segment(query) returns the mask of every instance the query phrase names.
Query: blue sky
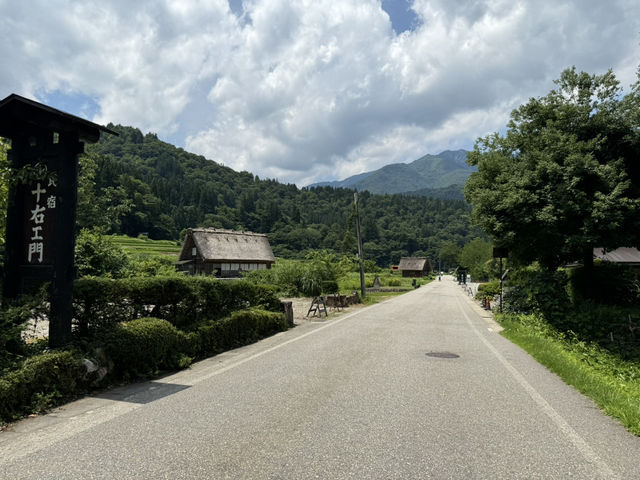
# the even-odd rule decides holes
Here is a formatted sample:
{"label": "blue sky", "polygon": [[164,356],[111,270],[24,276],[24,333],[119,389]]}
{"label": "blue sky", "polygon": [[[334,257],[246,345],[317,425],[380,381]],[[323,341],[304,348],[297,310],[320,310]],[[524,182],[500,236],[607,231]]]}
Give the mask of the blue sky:
{"label": "blue sky", "polygon": [[640,3],[635,0],[357,0],[183,0],[177,1],[0,0],[0,50],[4,68],[0,70],[0,98],[15,92],[97,122],[130,125],[159,134],[160,138],[234,168],[300,185],[341,178],[448,149],[471,148],[478,137],[503,130],[512,110],[532,97],[546,94],[563,69],[572,66],[594,74],[612,68],[625,88],[635,81],[640,57]]}

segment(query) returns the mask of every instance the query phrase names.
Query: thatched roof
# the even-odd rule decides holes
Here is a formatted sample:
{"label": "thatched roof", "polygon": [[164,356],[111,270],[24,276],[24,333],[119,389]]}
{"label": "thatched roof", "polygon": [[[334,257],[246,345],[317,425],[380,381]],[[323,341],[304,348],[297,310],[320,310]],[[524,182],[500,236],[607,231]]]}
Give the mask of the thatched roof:
{"label": "thatched roof", "polygon": [[621,264],[632,265],[640,265],[640,252],[637,248],[625,247],[619,247],[621,248],[606,252],[601,248],[594,248],[594,258],[602,260]]}
{"label": "thatched roof", "polygon": [[266,235],[249,232],[217,229],[195,228],[188,230],[180,256],[180,261],[192,258],[191,249],[195,246],[197,250],[197,254],[205,261],[244,263],[274,263],[275,259]]}
{"label": "thatched roof", "polygon": [[427,265],[428,259],[425,257],[402,257],[399,264],[398,268],[399,270],[418,271],[424,271]]}

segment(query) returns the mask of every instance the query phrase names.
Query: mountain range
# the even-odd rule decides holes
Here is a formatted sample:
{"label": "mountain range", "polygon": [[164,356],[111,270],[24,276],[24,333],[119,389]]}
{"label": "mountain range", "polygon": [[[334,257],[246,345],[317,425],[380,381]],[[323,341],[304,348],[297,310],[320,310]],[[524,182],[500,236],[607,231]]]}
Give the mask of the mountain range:
{"label": "mountain range", "polygon": [[462,188],[471,173],[475,171],[475,167],[469,166],[466,162],[467,151],[462,149],[454,151],[447,150],[435,155],[428,154],[410,163],[400,163],[390,164],[376,170],[355,175],[339,181],[322,182],[309,185],[310,188],[328,186],[336,188],[346,188],[361,191],[365,190],[375,194],[406,194],[444,198],[462,199]]}

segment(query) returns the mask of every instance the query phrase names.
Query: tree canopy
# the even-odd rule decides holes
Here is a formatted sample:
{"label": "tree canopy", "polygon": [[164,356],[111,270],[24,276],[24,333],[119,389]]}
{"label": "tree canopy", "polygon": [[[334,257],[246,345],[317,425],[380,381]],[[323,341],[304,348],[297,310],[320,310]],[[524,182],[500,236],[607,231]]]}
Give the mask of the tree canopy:
{"label": "tree canopy", "polygon": [[494,245],[508,248],[511,259],[525,264],[537,261],[546,268],[553,269],[564,263],[582,259],[587,263],[592,262],[592,250],[595,246],[611,249],[623,246],[640,246],[640,117],[638,113],[640,88],[638,83],[624,96],[618,81],[611,70],[602,75],[592,75],[572,68],[564,71],[556,82],[557,87],[545,96],[532,99],[512,112],[505,135],[494,134],[478,139],[473,151],[468,154],[468,162],[479,170],[472,174],[465,188],[465,195],[473,206],[472,218],[492,237]]}

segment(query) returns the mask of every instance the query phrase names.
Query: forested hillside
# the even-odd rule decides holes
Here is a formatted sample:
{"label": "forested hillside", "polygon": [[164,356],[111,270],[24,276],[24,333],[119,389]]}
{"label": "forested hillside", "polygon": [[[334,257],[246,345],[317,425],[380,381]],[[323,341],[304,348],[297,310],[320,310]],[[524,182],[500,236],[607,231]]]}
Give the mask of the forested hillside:
{"label": "forested hillside", "polygon": [[[108,125],[119,133],[118,137],[106,135],[97,144],[88,146],[82,159],[78,220],[79,227],[103,226],[110,232],[136,236],[143,232],[156,239],[177,239],[182,229],[198,226],[249,230],[268,234],[276,256],[299,257],[311,249],[326,249],[337,252],[356,253],[355,232],[353,226],[353,194],[351,190],[326,187],[302,189],[273,180],[262,180],[248,172],[236,172],[229,168],[161,141],[153,134],[144,135],[136,128]],[[453,242],[461,246],[473,237],[468,216],[471,209],[465,202],[424,198],[419,196],[377,195],[361,192],[360,201],[365,256],[383,266],[396,262],[404,255],[427,255],[435,259],[442,244]]]}

